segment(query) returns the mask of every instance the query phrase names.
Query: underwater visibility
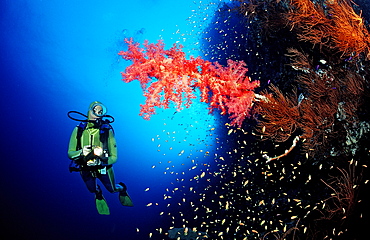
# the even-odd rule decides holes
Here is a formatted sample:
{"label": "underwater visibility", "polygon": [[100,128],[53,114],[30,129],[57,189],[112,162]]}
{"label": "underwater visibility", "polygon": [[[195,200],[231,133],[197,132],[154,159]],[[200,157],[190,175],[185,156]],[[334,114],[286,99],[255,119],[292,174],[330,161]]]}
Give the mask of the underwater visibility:
{"label": "underwater visibility", "polygon": [[198,240],[345,239],[365,239],[370,220],[369,196],[370,124],[370,32],[370,3],[366,0],[234,0],[172,1],[168,0],[112,1],[40,1],[18,0],[0,2],[1,79],[4,85],[1,89],[3,137],[1,154],[4,165],[1,184],[3,200],[2,239],[90,239],[135,240],[156,239]]}

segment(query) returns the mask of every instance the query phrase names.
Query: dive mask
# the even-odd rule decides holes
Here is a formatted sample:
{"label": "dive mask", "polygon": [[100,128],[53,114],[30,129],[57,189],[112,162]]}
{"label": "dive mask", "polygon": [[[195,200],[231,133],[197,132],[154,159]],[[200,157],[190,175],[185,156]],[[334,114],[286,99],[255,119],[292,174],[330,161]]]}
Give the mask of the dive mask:
{"label": "dive mask", "polygon": [[107,109],[103,104],[99,103],[94,103],[89,110],[91,110],[92,114],[93,114],[97,117],[101,118],[105,116],[107,112]]}

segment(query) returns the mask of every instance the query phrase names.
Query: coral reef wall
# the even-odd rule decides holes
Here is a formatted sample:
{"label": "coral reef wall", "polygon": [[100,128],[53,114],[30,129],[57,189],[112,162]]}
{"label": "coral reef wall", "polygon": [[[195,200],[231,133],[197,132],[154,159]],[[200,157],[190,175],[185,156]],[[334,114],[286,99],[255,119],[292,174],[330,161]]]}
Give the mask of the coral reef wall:
{"label": "coral reef wall", "polygon": [[[251,199],[255,197],[259,200],[245,207],[250,214],[244,213],[247,220],[251,216],[257,216],[250,225],[256,226],[258,221],[268,224],[268,216],[278,216],[280,224],[284,222],[293,229],[297,226],[299,239],[321,239],[325,237],[333,238],[352,239],[362,231],[370,214],[362,208],[369,199],[364,195],[368,191],[369,133],[369,111],[366,105],[369,99],[369,34],[367,28],[368,23],[361,13],[369,12],[365,5],[358,5],[351,1],[312,1],[308,0],[276,1],[236,1],[221,8],[214,25],[205,34],[209,40],[203,44],[216,46],[205,51],[205,55],[217,59],[220,46],[225,36],[216,37],[210,34],[211,30],[225,28],[234,33],[235,44],[231,46],[232,58],[244,60],[247,64],[250,76],[260,81],[260,93],[263,97],[256,101],[255,115],[257,123],[253,134],[261,139],[254,146],[248,138],[251,147],[247,150],[240,149],[240,143],[245,142],[245,134],[240,134],[235,137],[234,148],[239,150],[240,157],[233,156],[235,163],[232,168],[252,173],[247,174],[248,184],[253,183],[258,190],[251,194],[251,186],[239,189],[238,194],[228,193],[234,196],[246,191]],[[256,214],[256,206],[262,206],[261,201],[267,202],[266,198],[271,201],[266,214]],[[279,157],[267,158],[276,161],[263,165],[259,163],[263,157],[263,153]],[[278,224],[271,222],[264,232],[269,235]],[[251,153],[255,155],[255,163],[245,163],[245,158],[250,159]],[[245,121],[244,130],[250,130],[247,125],[254,125],[253,120]],[[228,25],[224,19],[234,19],[239,24]],[[289,217],[279,212],[283,209],[296,215]],[[257,171],[266,176],[265,180],[253,175]],[[284,236],[284,231],[280,228],[280,237]],[[294,216],[299,219],[294,226]],[[275,209],[276,200],[281,204]],[[235,11],[240,14],[235,18]],[[293,206],[295,200],[298,204]]]}
{"label": "coral reef wall", "polygon": [[[369,171],[370,147],[369,80],[369,33],[367,28],[368,4],[364,1],[353,2],[348,0],[240,0],[222,4],[215,13],[213,21],[203,33],[203,57],[186,60],[176,46],[166,52],[160,42],[156,45],[146,45],[148,56],[142,56],[144,51],[130,41],[131,52],[120,52],[123,57],[134,62],[133,67],[122,73],[124,80],[140,79],[147,100],[143,114],[153,114],[155,106],[166,107],[173,101],[179,110],[183,102],[190,107],[194,87],[200,89],[202,100],[223,114],[229,115],[232,121],[219,118],[227,126],[224,130],[220,129],[214,161],[207,165],[208,172],[189,180],[190,185],[196,183],[189,191],[182,190],[171,197],[172,201],[179,201],[179,211],[167,213],[173,226],[195,227],[215,239],[355,239],[365,233],[370,214],[365,206],[369,203]],[[154,74],[145,75],[138,68]],[[246,62],[248,72],[244,68]]]}

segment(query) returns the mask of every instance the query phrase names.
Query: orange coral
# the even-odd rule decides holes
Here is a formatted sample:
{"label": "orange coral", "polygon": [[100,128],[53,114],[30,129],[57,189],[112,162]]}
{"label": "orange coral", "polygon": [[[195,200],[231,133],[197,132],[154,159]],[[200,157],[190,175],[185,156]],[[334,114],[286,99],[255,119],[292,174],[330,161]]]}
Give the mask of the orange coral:
{"label": "orange coral", "polygon": [[330,35],[330,21],[326,17],[324,11],[320,5],[314,3],[309,0],[291,0],[291,8],[288,14],[288,18],[291,25],[291,29],[295,29],[298,33],[298,38],[303,41],[308,41],[315,45],[316,44],[323,44],[327,42]]}
{"label": "orange coral", "polygon": [[337,62],[326,69],[317,69],[314,65],[313,56],[309,56],[293,48],[289,48],[287,56],[291,58],[291,66],[296,70],[302,71],[296,80],[301,90],[304,94],[304,101],[297,102],[298,95],[294,92],[285,96],[277,87],[270,87],[271,95],[266,91],[262,93],[267,100],[259,102],[257,110],[261,113],[262,117],[259,122],[259,132],[266,137],[275,141],[286,141],[297,127],[301,131],[300,136],[302,140],[304,149],[312,155],[331,138],[335,140],[335,121],[346,121],[346,128],[351,124],[355,125],[358,120],[356,112],[360,104],[364,88],[364,81],[357,69],[345,68],[338,63],[346,59],[365,57],[370,59],[370,43],[368,31],[361,16],[354,11],[349,0],[336,0],[326,1],[325,5],[308,0],[290,0],[290,10],[284,15],[291,30],[297,33],[297,40],[306,41],[325,49],[321,54],[328,54],[327,60],[333,60],[338,55]]}
{"label": "orange coral", "polygon": [[290,94],[285,95],[275,86],[270,87],[270,93],[263,91],[256,109],[262,116],[258,124],[258,129],[259,133],[267,138],[279,142],[285,142],[297,128],[301,130],[300,137],[302,140],[304,149],[311,156],[315,154],[320,147],[325,145],[330,138],[334,139],[337,138],[335,131],[335,121],[345,121],[348,123],[356,125],[358,118],[356,112],[361,102],[361,96],[364,90],[364,79],[356,72],[349,69],[345,69],[337,68],[325,70],[315,71],[309,59],[309,57],[295,49],[289,49],[289,55],[292,60],[292,67],[303,72],[296,80],[304,94],[304,98],[298,98],[296,91]]}
{"label": "orange coral", "polygon": [[[267,94],[267,92],[263,92],[265,99],[259,102],[257,110],[262,116],[258,124],[258,131],[264,136],[277,142],[284,142],[291,137],[293,132],[299,128],[302,132],[300,137],[303,141],[303,146],[306,151],[311,150],[310,154],[314,154],[315,148],[323,144],[326,138],[326,131],[332,128],[334,120],[334,114],[336,113],[338,102],[337,94],[332,95],[329,91],[321,100],[322,95],[318,94],[316,99],[314,96],[307,98],[307,97],[299,99],[295,90],[290,94],[284,96],[278,88],[272,85],[270,89],[274,94]],[[319,90],[319,92],[323,92],[327,89],[324,85],[316,84],[314,83],[321,81],[320,77],[311,75],[317,79],[309,85],[316,85],[315,88]],[[330,95],[330,100],[325,97]]]}
{"label": "orange coral", "polygon": [[297,31],[299,40],[311,42],[313,45],[319,44],[335,50],[341,52],[343,56],[349,57],[352,56],[357,57],[363,52],[367,58],[369,58],[370,50],[369,43],[370,45],[369,33],[364,24],[364,21],[361,15],[356,14],[348,0],[334,0],[326,1],[328,10],[324,10],[320,4],[315,4],[309,0],[291,0],[291,9],[288,15],[289,20],[291,25],[291,29]]}
{"label": "orange coral", "polygon": [[335,45],[344,55],[348,56],[352,55],[357,56],[363,52],[368,59],[370,54],[369,43],[370,45],[369,33],[364,24],[364,20],[360,15],[356,14],[348,0],[333,0],[328,2],[328,5],[331,9],[330,14],[332,14],[333,24],[332,35],[333,33],[333,41]]}

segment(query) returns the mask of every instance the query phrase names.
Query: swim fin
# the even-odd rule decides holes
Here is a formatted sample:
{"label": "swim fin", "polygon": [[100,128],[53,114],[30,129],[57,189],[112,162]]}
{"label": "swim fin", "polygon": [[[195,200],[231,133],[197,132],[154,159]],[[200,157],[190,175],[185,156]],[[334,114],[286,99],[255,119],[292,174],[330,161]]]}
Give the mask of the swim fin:
{"label": "swim fin", "polygon": [[123,188],[123,190],[119,192],[119,200],[122,205],[125,206],[133,207],[134,206],[132,201],[130,197],[127,192],[127,188],[125,184],[121,182],[117,184],[121,185]]}
{"label": "swim fin", "polygon": [[96,192],[95,199],[96,207],[99,214],[104,215],[110,215],[109,207],[108,206],[106,201],[101,192],[97,193]]}

